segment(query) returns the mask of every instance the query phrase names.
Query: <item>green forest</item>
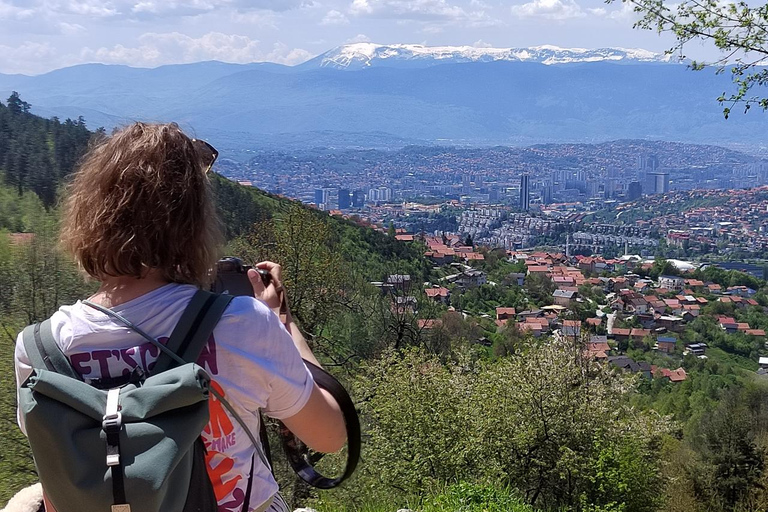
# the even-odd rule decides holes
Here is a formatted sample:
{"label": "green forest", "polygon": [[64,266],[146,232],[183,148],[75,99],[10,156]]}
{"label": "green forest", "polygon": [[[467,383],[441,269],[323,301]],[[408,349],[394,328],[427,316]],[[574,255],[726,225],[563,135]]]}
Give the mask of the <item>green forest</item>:
{"label": "green forest", "polygon": [[[710,346],[705,360],[677,350],[665,355],[650,349],[648,340],[618,348],[635,359],[670,368],[679,363],[689,376],[683,383],[626,372],[584,354],[590,334],[604,334],[601,326],[574,336],[556,335],[536,337],[513,326],[499,327],[492,317],[497,308],[535,309],[552,305],[553,283],[543,276],[527,276],[522,286],[513,276],[527,272],[523,262],[510,262],[502,252],[479,248],[486,258],[472,266],[493,281],[464,291],[450,284],[451,299],[443,303],[428,297],[424,287],[444,283],[455,267],[434,265],[424,257],[424,241],[402,243],[386,233],[214,176],[213,184],[228,240],[226,252],[250,263],[268,258],[283,264],[291,308],[319,359],[349,388],[361,415],[364,447],[358,472],[339,489],[319,492],[300,484],[284,463],[277,466],[278,481],[292,506],[310,506],[319,511],[393,511],[404,508],[422,511],[534,511],[645,512],[748,511],[768,509],[768,380],[756,375],[758,357],[765,354],[764,341],[742,333],[724,333],[712,318],[726,314],[757,329],[768,329],[766,282],[735,272],[711,270],[687,277],[754,289],[755,304],[745,308],[712,300],[679,334],[679,344],[704,341]],[[14,93],[0,108],[0,385],[0,479],[0,504],[36,478],[30,452],[16,424],[13,354],[16,334],[24,325],[47,318],[60,306],[87,296],[97,284],[85,280],[57,245],[58,202],[67,178],[92,141],[106,135],[87,131],[84,120],[44,120],[29,113],[30,106]],[[594,283],[579,288],[583,301],[572,306],[566,319],[583,322],[607,305],[606,290]],[[660,259],[645,275],[652,279],[675,272]],[[394,275],[409,276],[409,286],[383,287]],[[333,470],[344,457],[328,456],[320,463]],[[619,317],[616,324],[632,328],[638,317]]]}

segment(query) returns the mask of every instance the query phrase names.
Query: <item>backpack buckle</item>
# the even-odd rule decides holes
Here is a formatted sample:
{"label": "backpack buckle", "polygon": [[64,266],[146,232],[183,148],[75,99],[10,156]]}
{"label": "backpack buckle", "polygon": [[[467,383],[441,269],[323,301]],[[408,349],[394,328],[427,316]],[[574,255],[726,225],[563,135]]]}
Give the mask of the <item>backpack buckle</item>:
{"label": "backpack buckle", "polygon": [[107,433],[114,432],[119,430],[122,424],[122,416],[121,412],[117,412],[117,413],[105,415],[103,417],[102,426],[103,430]]}
{"label": "backpack buckle", "polygon": [[120,463],[119,434],[122,422],[122,416],[120,412],[103,416],[102,427],[107,436],[107,445],[106,466],[118,466]]}

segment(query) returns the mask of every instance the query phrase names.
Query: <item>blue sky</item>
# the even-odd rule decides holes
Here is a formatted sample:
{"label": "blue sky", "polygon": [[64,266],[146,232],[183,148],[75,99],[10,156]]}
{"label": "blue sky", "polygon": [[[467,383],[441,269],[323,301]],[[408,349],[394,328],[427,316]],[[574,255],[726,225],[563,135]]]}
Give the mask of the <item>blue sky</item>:
{"label": "blue sky", "polygon": [[242,63],[260,61],[297,64],[341,44],[364,41],[386,44],[397,43],[521,47],[549,44],[565,47],[614,47],[642,48],[660,52],[671,46],[671,40],[651,32],[632,29],[636,16],[626,3],[605,4],[598,0],[287,0],[111,0],[0,0],[0,73],[36,74],[80,63],[97,62],[145,67],[210,60]]}

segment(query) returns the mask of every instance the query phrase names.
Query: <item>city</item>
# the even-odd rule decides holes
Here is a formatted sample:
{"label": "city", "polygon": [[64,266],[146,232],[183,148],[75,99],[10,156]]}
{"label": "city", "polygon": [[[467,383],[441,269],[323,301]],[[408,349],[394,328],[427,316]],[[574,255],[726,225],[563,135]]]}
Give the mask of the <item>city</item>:
{"label": "city", "polygon": [[760,158],[718,147],[642,141],[619,141],[595,145],[548,145],[525,148],[470,149],[414,147],[392,152],[317,152],[291,156],[266,152],[244,164],[226,161],[222,173],[246,186],[255,186],[382,229],[391,225],[413,234],[469,236],[478,245],[515,250],[545,245],[566,252],[612,256],[635,253],[647,258],[672,250],[678,257],[737,254],[759,259],[765,256],[768,224],[766,193],[760,187],[768,184],[768,164]]}

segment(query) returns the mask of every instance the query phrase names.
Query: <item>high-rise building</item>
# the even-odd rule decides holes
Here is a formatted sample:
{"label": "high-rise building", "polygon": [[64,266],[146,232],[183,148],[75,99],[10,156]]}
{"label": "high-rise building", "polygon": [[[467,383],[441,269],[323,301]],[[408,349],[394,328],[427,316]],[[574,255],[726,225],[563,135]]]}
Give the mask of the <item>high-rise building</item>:
{"label": "high-rise building", "polygon": [[655,154],[650,156],[638,156],[638,168],[641,170],[645,170],[656,171],[660,167],[658,158]]}
{"label": "high-rise building", "polygon": [[543,204],[551,204],[553,201],[553,185],[551,181],[545,181],[542,188],[542,200]]}
{"label": "high-rise building", "polygon": [[341,189],[341,187],[338,191],[338,207],[340,210],[349,209],[350,207],[350,193],[349,189]]}
{"label": "high-rise building", "polygon": [[657,172],[655,176],[656,176],[655,189],[655,193],[660,194],[669,193],[669,173],[663,172]]}
{"label": "high-rise building", "polygon": [[331,188],[327,188],[315,189],[314,196],[314,200],[316,207],[320,209],[324,209],[329,210],[332,206],[332,194],[335,190]]}
{"label": "high-rise building", "polygon": [[634,181],[629,183],[628,190],[627,189],[626,199],[630,200],[634,200],[640,198],[642,194],[642,185],[639,181]]}
{"label": "high-rise building", "polygon": [[363,207],[365,203],[365,195],[364,191],[360,190],[353,191],[352,204],[355,208],[359,207]]}
{"label": "high-rise building", "polygon": [[463,193],[467,193],[471,191],[471,187],[472,175],[467,173],[462,176],[462,191]]}
{"label": "high-rise building", "polygon": [[648,195],[655,194],[661,194],[669,192],[669,172],[657,171],[649,172],[651,171],[645,173],[645,178],[643,186],[643,192]]}
{"label": "high-rise building", "polygon": [[381,201],[386,202],[391,201],[393,197],[392,191],[393,190],[385,186],[381,186],[375,189],[370,189],[368,195],[368,201],[374,202]]}
{"label": "high-rise building", "polygon": [[524,173],[521,177],[520,192],[520,209],[523,211],[528,211],[530,208],[530,204],[529,175]]}

